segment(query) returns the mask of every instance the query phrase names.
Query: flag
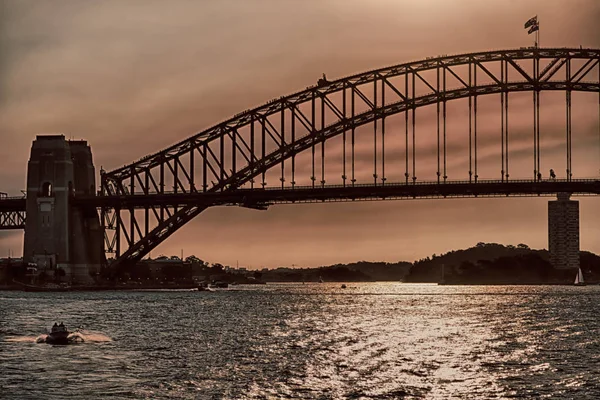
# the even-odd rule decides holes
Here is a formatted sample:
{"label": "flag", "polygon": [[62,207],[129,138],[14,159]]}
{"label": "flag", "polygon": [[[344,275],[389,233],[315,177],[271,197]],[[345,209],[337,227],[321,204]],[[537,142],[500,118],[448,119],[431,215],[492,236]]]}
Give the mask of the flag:
{"label": "flag", "polygon": [[539,24],[536,23],[535,25],[531,26],[529,30],[528,29],[528,34],[530,34],[534,32],[539,30]]}
{"label": "flag", "polygon": [[533,25],[537,25],[538,21],[537,20],[537,15],[531,18],[524,24],[524,28],[526,29]]}

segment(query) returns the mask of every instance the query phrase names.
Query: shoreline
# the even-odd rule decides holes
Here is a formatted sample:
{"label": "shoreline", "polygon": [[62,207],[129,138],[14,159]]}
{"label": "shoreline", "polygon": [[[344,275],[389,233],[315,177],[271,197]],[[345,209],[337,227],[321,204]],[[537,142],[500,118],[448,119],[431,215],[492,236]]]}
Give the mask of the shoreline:
{"label": "shoreline", "polygon": [[[0,285],[0,291],[9,291],[32,292],[42,293],[45,292],[83,292],[106,291],[134,291],[169,290],[191,290],[198,289],[199,285],[189,284],[184,285],[174,285],[168,286],[160,285],[138,286],[108,286],[110,285],[94,286],[89,285],[69,287],[61,290],[54,290],[51,288],[32,288],[28,290],[16,285]],[[453,283],[431,282],[412,282],[390,281],[332,281],[320,283],[316,282],[288,281],[272,281],[265,284],[319,284],[366,283],[393,283],[415,285],[422,284],[442,286],[576,286],[572,283],[560,283],[556,282],[540,283]],[[583,286],[596,286],[600,284],[599,282],[590,282]],[[255,284],[238,284],[241,286],[255,286]]]}
{"label": "shoreline", "polygon": [[26,289],[18,285],[5,285],[0,287],[0,291],[10,291],[33,292],[80,292],[87,291],[85,292],[100,291],[125,291],[148,290],[186,290],[197,289],[200,285],[183,285],[161,286],[154,285],[144,286],[115,286],[103,285],[95,286],[91,285],[79,286],[73,286],[62,288],[45,288],[43,287]]}

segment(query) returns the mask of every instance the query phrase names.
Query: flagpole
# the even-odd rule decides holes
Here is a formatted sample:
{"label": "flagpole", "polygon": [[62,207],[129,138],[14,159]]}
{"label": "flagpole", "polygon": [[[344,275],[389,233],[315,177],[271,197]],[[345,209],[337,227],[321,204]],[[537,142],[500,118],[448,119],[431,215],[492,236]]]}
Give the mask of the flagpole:
{"label": "flagpole", "polygon": [[524,25],[524,28],[527,29],[529,28],[528,33],[527,31],[528,34],[535,33],[534,40],[534,48],[538,48],[540,44],[539,22],[536,15],[528,20]]}

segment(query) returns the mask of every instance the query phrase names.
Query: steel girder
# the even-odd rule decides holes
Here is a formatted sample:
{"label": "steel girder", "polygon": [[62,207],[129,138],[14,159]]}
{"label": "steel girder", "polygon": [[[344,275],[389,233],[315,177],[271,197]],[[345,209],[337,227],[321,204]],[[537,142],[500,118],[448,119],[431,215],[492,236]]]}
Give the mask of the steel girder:
{"label": "steel girder", "polygon": [[17,197],[11,198],[7,197],[2,193],[4,196],[0,197],[0,230],[15,229],[25,229],[26,207],[26,199],[23,197],[15,198]]}
{"label": "steel girder", "polygon": [[[380,69],[332,81],[323,80],[303,91],[273,100],[262,106],[242,112],[227,120],[166,149],[121,168],[101,175],[102,196],[209,193],[235,190],[245,185],[254,190],[257,177],[262,188],[266,187],[265,173],[281,164],[281,189],[285,186],[285,161],[291,159],[291,179],[288,187],[295,188],[295,156],[308,149],[312,149],[312,187],[325,187],[325,141],[341,134],[344,138],[343,186],[356,184],[354,173],[354,137],[356,128],[373,122],[375,146],[379,137],[385,141],[385,117],[404,112],[406,116],[406,148],[405,183],[416,182],[416,158],[414,141],[416,108],[438,103],[438,183],[446,182],[446,101],[469,97],[469,183],[478,182],[477,127],[477,96],[499,93],[502,101],[501,181],[509,181],[508,93],[531,90],[537,98],[537,115],[534,107],[534,152],[534,180],[539,172],[539,92],[543,90],[558,90],[567,92],[567,178],[571,179],[570,92],[575,91],[600,92],[600,79],[590,72],[600,64],[600,49],[552,49],[524,48],[519,49],[436,57]],[[208,206],[190,205],[171,207],[160,205],[147,205],[142,216],[135,213],[134,209],[102,208],[102,222],[105,229],[105,247],[107,252],[116,255],[116,263],[137,261]],[[373,177],[375,185],[385,185],[385,160],[375,161]],[[346,134],[352,137],[350,172],[346,170]],[[321,144],[321,178],[315,175],[315,150]],[[412,154],[409,154],[409,116],[412,112]],[[443,107],[443,140],[440,131],[440,107]],[[524,60],[531,61],[533,72],[521,64]],[[457,83],[458,87],[446,88],[450,79]],[[436,78],[423,75],[434,70]],[[459,67],[468,67],[468,73],[460,72]],[[540,71],[540,59],[547,63]],[[471,118],[475,119],[473,132]],[[426,90],[417,91],[419,85]]]}
{"label": "steel girder", "polygon": [[0,211],[0,230],[23,229],[25,228],[25,221],[26,215],[25,211]]}

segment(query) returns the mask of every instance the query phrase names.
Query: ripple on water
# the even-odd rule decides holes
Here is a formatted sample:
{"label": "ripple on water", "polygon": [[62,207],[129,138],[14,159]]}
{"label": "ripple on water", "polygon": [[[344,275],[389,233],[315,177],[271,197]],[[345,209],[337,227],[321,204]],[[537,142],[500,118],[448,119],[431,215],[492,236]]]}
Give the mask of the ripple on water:
{"label": "ripple on water", "polygon": [[[595,305],[600,299],[600,287],[586,287],[576,291],[566,287],[459,287],[380,283],[354,284],[343,290],[336,284],[242,286],[237,289],[215,293],[181,292],[105,292],[61,294],[59,302],[50,294],[4,292],[0,297],[0,386],[7,398],[157,398],[216,398],[235,399],[296,398],[359,399],[434,398],[518,398],[539,397],[591,399],[600,397],[600,380],[595,372],[600,366],[600,326]],[[91,327],[78,333],[86,346],[41,346],[33,343],[57,317],[69,325]]]}

